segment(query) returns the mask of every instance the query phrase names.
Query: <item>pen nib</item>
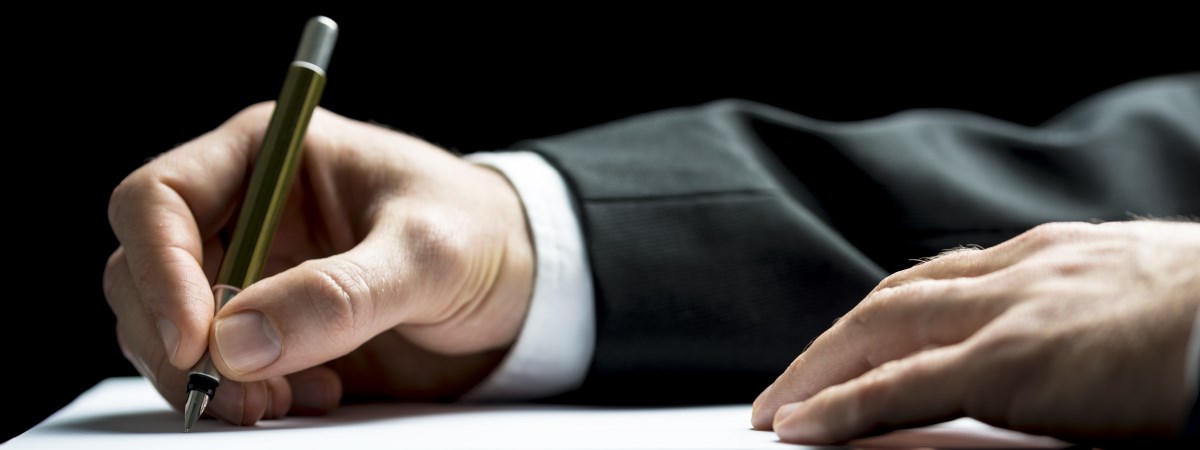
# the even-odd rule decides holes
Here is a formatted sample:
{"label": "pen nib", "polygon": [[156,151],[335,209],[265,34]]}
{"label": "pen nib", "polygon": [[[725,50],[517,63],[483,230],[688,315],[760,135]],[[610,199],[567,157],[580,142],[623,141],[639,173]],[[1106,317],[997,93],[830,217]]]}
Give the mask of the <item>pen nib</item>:
{"label": "pen nib", "polygon": [[198,420],[206,408],[209,398],[206,394],[200,391],[189,391],[188,398],[185,405],[184,416],[184,433],[189,432]]}

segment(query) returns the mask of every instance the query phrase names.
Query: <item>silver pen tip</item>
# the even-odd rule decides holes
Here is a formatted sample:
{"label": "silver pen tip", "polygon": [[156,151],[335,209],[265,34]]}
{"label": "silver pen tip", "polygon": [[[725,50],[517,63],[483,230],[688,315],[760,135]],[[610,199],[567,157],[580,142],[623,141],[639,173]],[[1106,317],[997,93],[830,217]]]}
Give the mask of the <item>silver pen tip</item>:
{"label": "silver pen tip", "polygon": [[201,416],[206,408],[209,398],[206,394],[200,391],[193,390],[189,392],[184,411],[184,433],[189,432]]}

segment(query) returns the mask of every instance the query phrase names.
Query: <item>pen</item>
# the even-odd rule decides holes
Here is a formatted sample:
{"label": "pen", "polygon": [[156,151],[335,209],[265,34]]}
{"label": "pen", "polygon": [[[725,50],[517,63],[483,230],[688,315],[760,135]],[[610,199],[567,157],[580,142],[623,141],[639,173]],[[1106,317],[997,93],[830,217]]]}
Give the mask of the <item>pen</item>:
{"label": "pen", "polygon": [[[214,313],[260,277],[280,215],[301,157],[303,141],[309,121],[320,99],[326,79],[326,70],[338,34],[337,23],[326,17],[319,16],[310,19],[305,26],[295,59],[290,66],[255,162],[230,243],[222,260],[213,289],[215,304]],[[188,432],[200,417],[219,386],[221,377],[212,362],[208,351],[189,372],[186,403],[184,409],[184,431]]]}

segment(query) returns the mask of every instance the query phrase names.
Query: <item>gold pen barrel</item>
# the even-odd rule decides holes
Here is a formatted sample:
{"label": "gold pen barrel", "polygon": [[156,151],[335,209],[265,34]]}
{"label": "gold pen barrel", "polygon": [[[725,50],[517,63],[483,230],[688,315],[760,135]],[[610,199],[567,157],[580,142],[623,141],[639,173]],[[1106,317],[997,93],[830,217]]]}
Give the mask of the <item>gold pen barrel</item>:
{"label": "gold pen barrel", "polygon": [[[315,17],[306,24],[294,62],[290,66],[256,159],[234,231],[216,279],[216,285],[228,285],[240,290],[259,280],[277,224],[301,160],[304,136],[313,113],[319,102],[326,80],[325,74],[338,32],[337,25],[327,17]],[[225,304],[219,301],[218,308]]]}
{"label": "gold pen barrel", "polygon": [[[290,66],[255,161],[233,233],[220,267],[213,290],[216,310],[220,309],[242,290],[259,279],[268,255],[275,231],[302,156],[304,136],[313,113],[319,102],[326,80],[325,73],[337,35],[337,25],[326,17],[315,17],[306,24],[296,58]],[[189,430],[203,412],[208,401],[214,396],[221,379],[208,352],[191,368],[187,389],[188,398],[185,408],[185,431]]]}
{"label": "gold pen barrel", "polygon": [[216,284],[243,289],[259,279],[283,208],[301,158],[305,131],[321,95],[326,79],[319,67],[303,61],[296,61],[290,67],[254,166],[233,234],[217,276]]}

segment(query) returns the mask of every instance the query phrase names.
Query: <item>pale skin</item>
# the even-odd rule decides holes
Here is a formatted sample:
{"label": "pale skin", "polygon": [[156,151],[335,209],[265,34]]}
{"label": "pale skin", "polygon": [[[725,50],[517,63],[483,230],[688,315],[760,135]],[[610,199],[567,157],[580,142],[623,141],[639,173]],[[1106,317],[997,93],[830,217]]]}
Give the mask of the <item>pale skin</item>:
{"label": "pale skin", "polygon": [[[214,315],[211,288],[247,172],[270,114],[269,103],[248,108],[213,131],[154,159],[127,177],[113,192],[108,218],[121,245],[110,258],[104,278],[105,296],[118,320],[117,333],[123,353],[173,407],[183,406],[187,371],[209,348],[225,379],[207,413],[234,424],[249,424],[290,414],[319,414],[331,411],[348,395],[406,399],[452,398],[472,388],[499,364],[521,328],[531,295],[535,260],[519,197],[503,177],[413,137],[317,110],[305,142],[305,159],[278,230],[264,278]],[[1179,429],[1187,408],[1184,355],[1200,299],[1200,224],[1140,221],[1104,224],[1046,224],[991,249],[957,251],[890,276],[803,352],[754,403],[753,427],[774,430],[784,442],[834,443],[891,429],[932,423],[966,415],[1012,429],[1072,438],[1174,435]]]}
{"label": "pale skin", "polygon": [[752,422],[757,429],[774,429],[783,441],[798,443],[834,443],[893,429],[930,424],[967,415],[1006,428],[1073,439],[1092,439],[1176,436],[1190,404],[1186,394],[1185,355],[1200,299],[1200,228],[1199,224],[1138,221],[1105,224],[1059,223],[1041,226],[989,250],[960,250],[888,277],[857,306],[811,344],[755,401]]}
{"label": "pale skin", "polygon": [[276,234],[263,279],[242,292],[215,316],[211,288],[224,248],[221,231],[231,228],[244,180],[271,112],[270,103],[247,108],[212,132],[158,157],[128,176],[113,192],[108,216],[121,245],[109,259],[104,279],[105,295],[118,320],[117,334],[123,353],[173,407],[180,408],[185,400],[186,372],[208,348],[225,379],[207,411],[226,421],[240,425],[291,414],[320,414],[334,409],[345,395],[411,399],[446,398],[461,394],[491,372],[517,337],[531,294],[534,262],[532,246],[518,197],[502,175],[464,161],[420,139],[318,110],[310,123],[302,167]]}

